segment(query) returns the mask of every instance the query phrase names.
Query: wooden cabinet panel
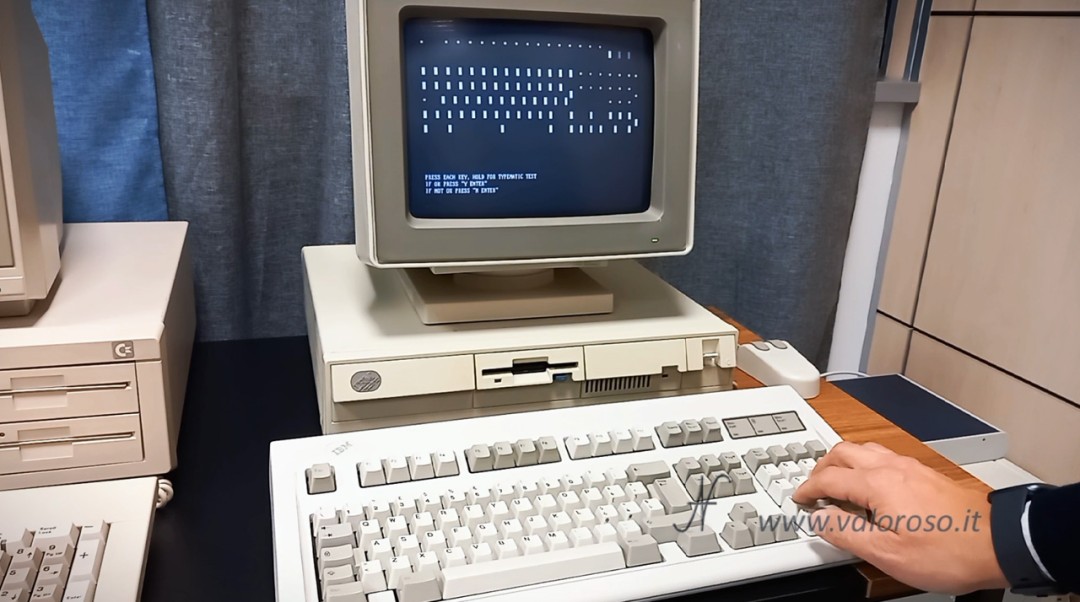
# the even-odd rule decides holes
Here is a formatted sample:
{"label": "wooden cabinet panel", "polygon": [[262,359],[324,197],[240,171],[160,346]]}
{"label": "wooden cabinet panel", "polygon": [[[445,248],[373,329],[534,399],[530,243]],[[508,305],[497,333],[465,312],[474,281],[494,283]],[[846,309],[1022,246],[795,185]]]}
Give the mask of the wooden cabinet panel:
{"label": "wooden cabinet panel", "polygon": [[970,11],[974,8],[975,0],[934,0],[932,7],[932,11]]}
{"label": "wooden cabinet panel", "polygon": [[1008,459],[1049,482],[1061,484],[1076,482],[1080,470],[1080,410],[1003,372],[916,332],[912,336],[906,371],[907,376],[1007,432],[1009,437]]}
{"label": "wooden cabinet panel", "polygon": [[[1080,0],[977,0],[976,10],[983,11],[1015,11],[1032,12],[1055,11],[1075,11],[1080,13]],[[935,0],[934,9],[938,9],[939,2]]]}
{"label": "wooden cabinet panel", "polygon": [[870,374],[891,374],[903,372],[912,329],[883,314],[878,313],[875,320],[872,343],[866,371]]}
{"label": "wooden cabinet panel", "polygon": [[972,18],[961,16],[933,16],[930,23],[921,74],[922,86],[920,101],[910,115],[907,143],[890,238],[882,279],[879,307],[888,314],[910,325],[913,319],[920,278],[947,144],[951,119],[959,83]]}
{"label": "wooden cabinet panel", "polygon": [[916,10],[917,0],[897,0],[894,25],[885,76],[888,79],[903,79],[905,70],[907,55],[909,49],[913,22]]}
{"label": "wooden cabinet panel", "polygon": [[915,327],[1069,399],[1080,400],[1080,372],[1075,341],[1080,340],[1080,145],[1080,17],[975,17],[934,224]]}

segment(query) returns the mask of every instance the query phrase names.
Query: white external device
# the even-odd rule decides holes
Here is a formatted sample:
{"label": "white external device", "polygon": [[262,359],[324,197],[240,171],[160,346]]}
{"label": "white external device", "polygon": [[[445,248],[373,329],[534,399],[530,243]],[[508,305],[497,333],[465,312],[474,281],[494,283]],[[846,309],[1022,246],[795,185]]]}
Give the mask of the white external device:
{"label": "white external device", "polygon": [[756,341],[756,342],[740,345],[737,354],[737,367],[767,386],[780,385],[788,385],[794,388],[804,399],[816,398],[820,391],[820,374],[816,368],[790,344],[783,340]]}
{"label": "white external device", "polygon": [[50,295],[26,316],[0,319],[0,490],[89,481],[164,474],[176,466],[176,448],[195,325],[192,273],[185,242],[187,223],[91,223],[66,225],[60,279]]}
{"label": "white external device", "polygon": [[351,246],[322,246],[303,249],[306,315],[323,433],[327,433],[597,403],[731,389],[738,331],[632,260],[586,269],[589,276],[617,294],[613,313],[587,316],[436,325],[424,324],[409,303],[400,273],[359,264]]}

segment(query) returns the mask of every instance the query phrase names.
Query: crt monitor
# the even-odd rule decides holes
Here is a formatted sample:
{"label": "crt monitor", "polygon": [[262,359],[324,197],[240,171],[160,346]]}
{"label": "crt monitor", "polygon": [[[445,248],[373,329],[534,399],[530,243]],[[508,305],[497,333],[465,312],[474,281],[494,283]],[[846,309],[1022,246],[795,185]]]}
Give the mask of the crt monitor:
{"label": "crt monitor", "polygon": [[[349,0],[347,15],[357,254],[367,264],[381,268],[422,268],[427,274],[452,272],[511,273],[532,286],[552,279],[521,270],[585,265],[608,260],[686,254],[692,245],[696,129],[699,2],[695,0]],[[431,280],[427,290],[448,288]],[[410,271],[417,280],[431,277]]]}
{"label": "crt monitor", "polygon": [[28,314],[35,302],[47,297],[59,273],[62,224],[62,192],[59,152],[47,49],[31,10],[30,0],[0,1],[0,317]]}

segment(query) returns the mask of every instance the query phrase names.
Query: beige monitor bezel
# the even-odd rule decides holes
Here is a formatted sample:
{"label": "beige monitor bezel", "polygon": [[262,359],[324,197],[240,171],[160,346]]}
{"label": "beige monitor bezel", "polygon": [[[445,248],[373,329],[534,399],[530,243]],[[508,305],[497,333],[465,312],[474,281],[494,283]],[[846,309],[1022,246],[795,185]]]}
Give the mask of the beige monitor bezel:
{"label": "beige monitor bezel", "polygon": [[[391,267],[436,267],[568,262],[685,254],[692,248],[695,184],[699,0],[422,0],[350,0],[347,15],[358,255],[372,265]],[[401,24],[410,17],[447,15],[631,25],[651,29],[655,39],[655,105],[653,179],[650,209],[636,214],[564,218],[469,220],[422,219],[409,215],[406,205],[405,130],[402,81]]]}

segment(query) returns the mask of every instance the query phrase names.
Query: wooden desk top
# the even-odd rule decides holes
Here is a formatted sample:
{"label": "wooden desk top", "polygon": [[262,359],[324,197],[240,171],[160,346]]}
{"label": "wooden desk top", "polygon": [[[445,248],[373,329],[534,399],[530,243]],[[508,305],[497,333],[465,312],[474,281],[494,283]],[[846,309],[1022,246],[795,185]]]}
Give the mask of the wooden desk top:
{"label": "wooden desk top", "polygon": [[[966,486],[989,492],[990,488],[952,462],[861,403],[833,384],[822,382],[820,396],[807,401],[845,440],[856,442],[875,442],[885,446],[898,453],[916,458],[924,464]],[[892,579],[876,568],[863,562],[855,567],[867,579],[867,598],[886,598],[915,593],[913,589]],[[744,344],[761,338],[719,310],[712,310],[739,330],[739,343]],[[737,388],[743,389],[763,386],[760,382],[736,368],[734,379]]]}

